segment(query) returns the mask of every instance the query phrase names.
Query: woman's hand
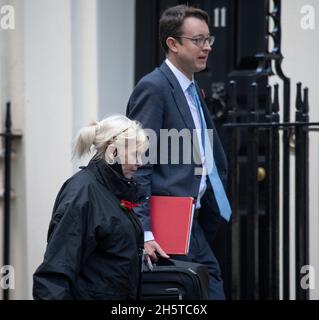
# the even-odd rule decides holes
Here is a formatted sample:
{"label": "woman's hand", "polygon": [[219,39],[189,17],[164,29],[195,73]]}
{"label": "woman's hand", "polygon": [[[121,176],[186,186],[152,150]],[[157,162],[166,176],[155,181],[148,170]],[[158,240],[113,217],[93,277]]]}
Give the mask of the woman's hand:
{"label": "woman's hand", "polygon": [[169,257],[155,240],[151,240],[144,243],[144,248],[146,252],[146,253],[150,258],[152,261],[153,262],[157,262],[158,260],[157,254],[162,257],[165,258],[169,258]]}

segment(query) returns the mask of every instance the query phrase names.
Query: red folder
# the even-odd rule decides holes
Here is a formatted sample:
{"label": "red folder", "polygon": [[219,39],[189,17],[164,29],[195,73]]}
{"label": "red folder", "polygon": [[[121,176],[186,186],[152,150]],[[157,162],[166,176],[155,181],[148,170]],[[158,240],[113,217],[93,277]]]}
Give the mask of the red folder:
{"label": "red folder", "polygon": [[190,197],[154,196],[151,196],[150,202],[151,216],[151,228],[155,239],[166,253],[171,254],[187,255],[189,249],[190,237],[194,211],[194,199]]}

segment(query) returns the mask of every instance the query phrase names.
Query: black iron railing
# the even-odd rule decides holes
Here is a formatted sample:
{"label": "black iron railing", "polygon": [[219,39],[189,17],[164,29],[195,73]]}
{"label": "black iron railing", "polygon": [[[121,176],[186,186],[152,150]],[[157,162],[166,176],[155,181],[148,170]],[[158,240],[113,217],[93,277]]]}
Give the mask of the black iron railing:
{"label": "black iron railing", "polygon": [[[301,97],[301,84],[297,84],[296,113],[296,122],[279,122],[279,87],[275,84],[274,91],[274,99],[272,99],[272,89],[268,85],[267,92],[267,107],[265,111],[260,111],[258,99],[258,88],[256,83],[251,84],[247,122],[238,122],[239,115],[236,100],[236,83],[230,82],[228,105],[229,109],[228,121],[223,127],[228,129],[231,139],[229,156],[231,177],[230,190],[233,212],[233,221],[231,230],[232,256],[232,299],[279,299],[280,280],[284,289],[290,286],[290,267],[283,268],[283,279],[279,278],[280,271],[279,258],[281,254],[285,267],[285,258],[290,255],[284,243],[289,243],[290,236],[286,229],[291,217],[286,215],[284,209],[289,207],[290,199],[285,192],[284,185],[280,192],[280,172],[284,172],[290,176],[291,172],[290,162],[285,162],[284,151],[291,148],[291,140],[286,137],[295,134],[295,147],[294,151],[296,160],[295,179],[295,198],[296,242],[295,246],[296,260],[296,299],[309,299],[309,290],[300,287],[301,267],[309,264],[309,130],[319,129],[319,122],[309,122],[308,88],[304,88],[304,98]],[[246,141],[246,146],[244,154],[245,172],[244,176],[240,164],[238,152],[240,148],[240,141]],[[280,209],[280,199],[282,203],[283,221],[282,230],[279,225]],[[283,131],[283,138],[281,147],[279,141],[279,131]],[[244,193],[245,197],[244,205],[239,205],[239,200]],[[279,240],[281,235],[283,248],[280,252]],[[283,160],[280,164],[280,149],[283,155]],[[283,299],[287,298],[283,289]],[[245,188],[239,188],[239,184]],[[264,184],[262,188],[260,181]],[[288,289],[288,298],[290,294]]]}

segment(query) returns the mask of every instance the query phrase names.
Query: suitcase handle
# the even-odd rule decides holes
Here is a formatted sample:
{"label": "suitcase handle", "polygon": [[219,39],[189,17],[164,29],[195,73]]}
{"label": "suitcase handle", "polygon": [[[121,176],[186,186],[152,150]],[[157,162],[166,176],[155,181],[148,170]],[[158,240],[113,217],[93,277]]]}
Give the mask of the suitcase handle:
{"label": "suitcase handle", "polygon": [[169,258],[165,258],[158,256],[158,260],[155,264],[155,265],[162,266],[174,266],[175,264],[175,262],[173,261],[176,261]]}
{"label": "suitcase handle", "polygon": [[142,265],[142,271],[152,271],[154,266],[174,266],[175,264],[174,260],[167,258],[165,258],[158,256],[158,260],[157,262],[150,265],[150,259],[148,262],[144,255]]}
{"label": "suitcase handle", "polygon": [[[151,264],[149,261],[149,264],[145,258],[144,257],[142,267],[142,271],[153,271],[153,267],[156,266],[172,266],[185,268],[185,267],[189,268],[191,264],[192,265],[200,265],[197,263],[187,261],[177,260],[170,258],[164,258],[160,256],[158,256],[158,261],[155,263]],[[186,263],[186,267],[185,265]]]}

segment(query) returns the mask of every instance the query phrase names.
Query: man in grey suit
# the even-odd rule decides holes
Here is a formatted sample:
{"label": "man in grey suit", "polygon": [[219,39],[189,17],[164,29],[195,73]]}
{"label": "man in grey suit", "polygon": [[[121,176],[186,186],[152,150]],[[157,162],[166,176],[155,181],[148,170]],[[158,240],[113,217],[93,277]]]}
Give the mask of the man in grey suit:
{"label": "man in grey suit", "polygon": [[[191,134],[191,144],[197,144],[199,166],[204,168],[209,160],[202,145],[204,139],[201,133],[204,129],[214,129],[214,134],[211,148],[222,188],[226,185],[227,173],[227,163],[224,151],[208,110],[193,77],[194,73],[205,69],[208,57],[213,45],[214,37],[210,35],[208,26],[209,20],[208,14],[202,10],[184,5],[180,5],[166,9],[160,18],[160,38],[161,44],[166,54],[166,59],[161,66],[142,78],[135,88],[129,100],[127,108],[127,117],[141,121],[144,128],[154,130],[157,136],[158,162],[154,164],[146,164],[136,173],[135,177],[148,195],[191,196],[196,200],[196,209],[191,238],[189,253],[186,257],[178,257],[181,259],[206,264],[209,270],[209,299],[220,300],[225,298],[219,264],[211,248],[212,240],[216,234],[223,214],[216,195],[217,191],[205,171],[201,174],[195,174],[198,163],[194,157],[190,163],[183,163],[183,144],[179,144],[177,152],[179,156],[179,163],[170,163],[172,156],[168,151],[168,163],[160,163],[161,130],[170,130],[175,129],[179,132],[184,129],[189,129]],[[168,257],[154,238],[151,228],[149,202],[145,202],[135,209],[143,225],[145,233],[145,250],[153,261],[157,261],[157,256]],[[194,129],[198,129],[194,137],[192,134]],[[191,93],[191,86],[195,92]]]}

